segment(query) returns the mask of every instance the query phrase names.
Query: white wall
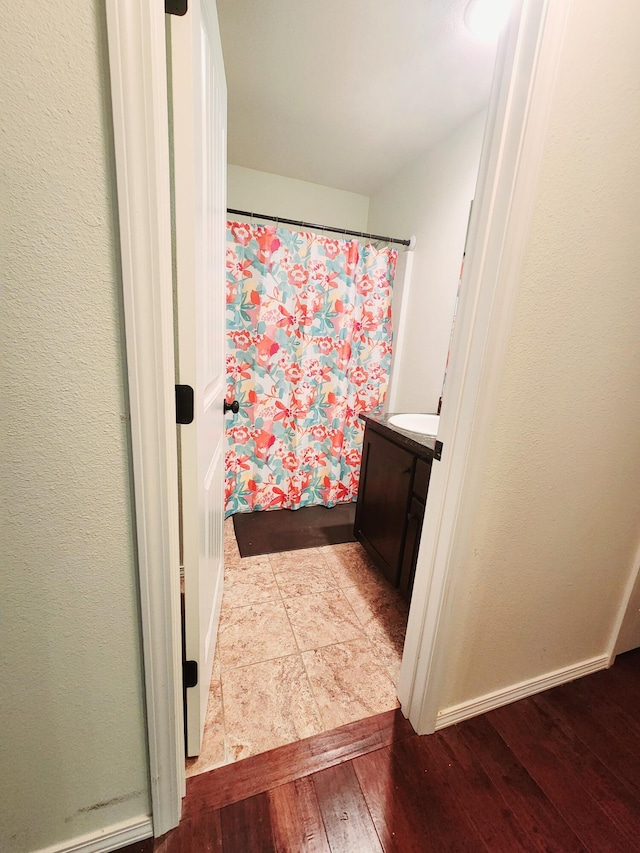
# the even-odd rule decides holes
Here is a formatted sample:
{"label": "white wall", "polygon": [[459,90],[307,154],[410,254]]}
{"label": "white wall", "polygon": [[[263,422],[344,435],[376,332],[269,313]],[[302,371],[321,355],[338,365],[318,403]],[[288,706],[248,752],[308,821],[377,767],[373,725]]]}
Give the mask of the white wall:
{"label": "white wall", "polygon": [[228,207],[308,222],[366,232],[369,204],[369,197],[359,194],[233,165],[228,165]]}
{"label": "white wall", "polygon": [[466,122],[435,146],[424,153],[370,197],[368,231],[398,237],[408,237],[415,233],[417,239],[411,283],[407,327],[405,331],[402,363],[400,367],[396,411],[436,412],[441,391],[470,206],[474,195],[486,117],[484,111]]}
{"label": "white wall", "polygon": [[640,265],[640,100],[635,96],[640,88],[640,6],[633,0],[620,0],[614,15],[597,0],[573,3],[555,96],[540,186],[521,279],[516,320],[511,336],[499,407],[495,418],[477,524],[456,593],[443,708],[606,654],[640,542],[640,289],[637,282]]}
{"label": "white wall", "polygon": [[0,707],[0,849],[9,853],[36,850],[149,812],[144,709],[133,536],[121,298],[115,230],[114,172],[109,114],[104,8],[102,0],[79,4],[53,0],[37,6],[2,4],[3,33],[0,57],[3,103],[0,142],[0,237],[3,323],[2,458],[0,490],[5,507],[0,515]]}

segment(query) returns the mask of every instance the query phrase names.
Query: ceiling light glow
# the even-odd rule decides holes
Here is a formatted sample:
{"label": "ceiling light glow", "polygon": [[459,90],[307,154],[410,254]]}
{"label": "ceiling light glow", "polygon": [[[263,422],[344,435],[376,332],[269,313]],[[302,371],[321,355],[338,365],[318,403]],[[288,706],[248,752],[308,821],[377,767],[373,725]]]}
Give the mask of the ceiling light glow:
{"label": "ceiling light glow", "polygon": [[464,17],[465,25],[474,38],[483,41],[496,41],[508,19],[512,4],[510,0],[471,0],[465,10]]}

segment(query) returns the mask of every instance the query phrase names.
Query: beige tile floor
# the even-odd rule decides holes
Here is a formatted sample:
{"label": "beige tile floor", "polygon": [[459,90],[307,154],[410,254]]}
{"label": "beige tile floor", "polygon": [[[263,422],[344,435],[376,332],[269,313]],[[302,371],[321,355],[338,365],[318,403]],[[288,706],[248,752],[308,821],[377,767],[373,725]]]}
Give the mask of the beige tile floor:
{"label": "beige tile floor", "polygon": [[395,590],[377,573],[358,542],[242,559],[239,554],[230,517],[225,523],[225,586],[202,752],[197,759],[187,759],[187,777],[397,707],[395,684],[399,673],[408,609]]}

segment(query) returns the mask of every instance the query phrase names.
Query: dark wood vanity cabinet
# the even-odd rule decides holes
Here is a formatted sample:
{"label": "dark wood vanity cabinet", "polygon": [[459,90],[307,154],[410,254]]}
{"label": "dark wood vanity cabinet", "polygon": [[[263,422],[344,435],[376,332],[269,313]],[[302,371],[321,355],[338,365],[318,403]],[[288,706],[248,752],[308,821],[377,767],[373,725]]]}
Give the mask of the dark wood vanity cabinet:
{"label": "dark wood vanity cabinet", "polygon": [[355,520],[355,536],[365,548],[373,561],[391,584],[397,587],[406,599],[410,598],[412,589],[425,505],[431,469],[431,459],[420,458],[428,451],[387,427],[366,422],[360,480]]}

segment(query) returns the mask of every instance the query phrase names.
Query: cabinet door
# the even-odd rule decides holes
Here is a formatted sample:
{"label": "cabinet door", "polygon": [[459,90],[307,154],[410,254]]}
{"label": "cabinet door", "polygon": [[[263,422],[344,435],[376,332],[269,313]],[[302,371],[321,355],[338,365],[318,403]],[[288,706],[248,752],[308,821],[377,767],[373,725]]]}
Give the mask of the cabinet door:
{"label": "cabinet door", "polygon": [[406,535],[399,582],[399,591],[406,600],[410,601],[415,575],[417,556],[424,514],[424,504],[414,497],[411,502],[410,510],[408,514]]}
{"label": "cabinet door", "polygon": [[425,503],[427,495],[430,478],[432,464],[430,460],[418,459],[416,465],[413,486],[412,490],[415,497]]}
{"label": "cabinet door", "polygon": [[367,549],[378,566],[393,585],[398,584],[415,456],[367,428],[364,440],[362,470],[356,514],[355,534]]}

